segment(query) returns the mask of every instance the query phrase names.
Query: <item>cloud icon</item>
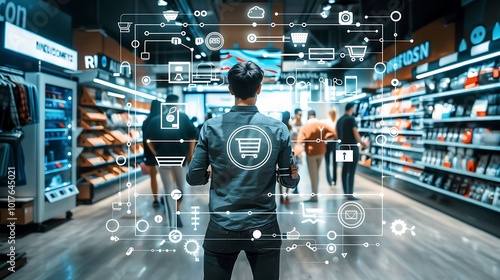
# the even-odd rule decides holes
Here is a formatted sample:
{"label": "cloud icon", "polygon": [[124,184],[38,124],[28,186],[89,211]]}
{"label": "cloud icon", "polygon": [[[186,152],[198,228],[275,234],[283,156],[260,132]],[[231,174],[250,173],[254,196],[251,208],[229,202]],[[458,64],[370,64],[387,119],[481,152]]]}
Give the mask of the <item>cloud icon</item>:
{"label": "cloud icon", "polygon": [[251,18],[264,18],[265,12],[265,10],[264,9],[259,7],[260,6],[255,6],[249,10],[247,14],[248,17]]}

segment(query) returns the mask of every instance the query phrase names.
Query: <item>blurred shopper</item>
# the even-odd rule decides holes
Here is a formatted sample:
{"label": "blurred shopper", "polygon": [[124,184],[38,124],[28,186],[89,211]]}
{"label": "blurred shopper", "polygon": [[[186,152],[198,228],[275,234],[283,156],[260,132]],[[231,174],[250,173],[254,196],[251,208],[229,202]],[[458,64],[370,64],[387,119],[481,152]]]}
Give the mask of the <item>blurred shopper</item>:
{"label": "blurred shopper", "polygon": [[[279,173],[278,179],[285,187],[294,188],[299,181],[297,170],[293,163],[290,135],[286,126],[279,121],[259,113],[255,105],[261,89],[264,71],[251,61],[234,65],[228,72],[229,90],[235,97],[235,105],[228,113],[208,121],[203,126],[186,179],[190,185],[205,185],[211,176],[209,203],[210,221],[206,232],[204,244],[204,280],[229,280],[240,251],[245,251],[253,274],[253,279],[262,280],[279,280],[281,245],[281,234],[277,219],[275,198],[267,195],[275,191],[277,165]],[[255,157],[237,157],[238,162],[228,155],[228,151],[239,155],[236,139],[231,140],[231,134],[250,139],[258,137],[263,140]],[[248,166],[260,165],[260,168],[241,168],[241,164]],[[269,137],[266,142],[265,133]],[[251,211],[254,215],[247,215]],[[206,170],[210,167],[212,172]]]}
{"label": "blurred shopper", "polygon": [[[326,145],[325,161],[326,173],[327,181],[330,186],[336,185],[337,177],[337,163],[335,157],[335,153],[337,146],[337,141],[327,140]],[[336,129],[336,112],[333,108],[329,112],[329,117],[321,121],[328,126],[334,130]],[[330,170],[330,166],[333,168]]]}
{"label": "blurred shopper", "polygon": [[[325,140],[338,137],[334,129],[322,123],[316,118],[316,114],[314,110],[310,110],[308,113],[309,119],[299,132],[298,143],[304,143],[305,145],[306,159],[311,183],[312,193],[316,194],[318,193],[319,177],[319,169],[326,150]],[[317,196],[314,196],[308,201],[313,202],[317,202]]]}
{"label": "blurred shopper", "polygon": [[354,116],[353,116],[355,104],[353,103],[347,103],[345,107],[345,115],[338,120],[336,125],[338,136],[341,141],[340,145],[349,145],[351,150],[353,150],[353,162],[343,162],[342,175],[342,184],[344,193],[347,199],[352,200],[360,200],[357,198],[352,195],[354,191],[354,181],[356,168],[359,160],[359,149],[357,144],[360,143],[363,148],[368,148],[368,143],[362,141],[357,128],[357,124]]}
{"label": "blurred shopper", "polygon": [[[158,208],[160,205],[158,199],[158,192],[157,171],[156,167],[157,163],[156,159],[153,153],[149,147],[146,137],[143,137],[144,155],[144,164],[148,167],[151,184],[151,188],[153,196],[153,205],[152,203],[153,208]],[[160,101],[154,99],[151,103],[150,113],[146,119],[143,123],[142,128],[143,136],[146,135],[146,131],[151,130],[150,124],[151,120],[156,117],[160,116]]]}
{"label": "blurred shopper", "polygon": [[[184,165],[191,160],[195,141],[179,141],[182,140],[195,140],[198,133],[196,128],[185,113],[181,112],[177,112],[178,108],[173,105],[169,105],[166,109],[163,114],[152,119],[149,124],[149,129],[145,131],[144,138],[148,140],[158,140],[158,142],[148,142],[149,147],[155,156],[175,156],[184,158]],[[170,194],[173,189],[173,182],[172,173],[175,174],[176,187],[183,192],[185,180],[185,169],[181,166],[160,166],[159,171],[164,188],[165,194]],[[166,103],[178,103],[179,97],[175,95],[168,95],[166,99]],[[174,123],[178,124],[178,128],[174,129],[162,129],[162,125],[169,125]],[[177,227],[182,227],[182,222],[177,214]],[[179,210],[181,205],[181,198],[177,202],[177,210]]]}

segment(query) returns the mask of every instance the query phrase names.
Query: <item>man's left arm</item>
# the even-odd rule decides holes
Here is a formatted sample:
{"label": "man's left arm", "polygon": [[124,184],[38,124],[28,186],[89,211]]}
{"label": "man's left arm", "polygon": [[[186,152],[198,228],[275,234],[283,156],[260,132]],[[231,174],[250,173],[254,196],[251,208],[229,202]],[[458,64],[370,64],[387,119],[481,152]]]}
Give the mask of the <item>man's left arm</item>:
{"label": "man's left arm", "polygon": [[288,130],[284,130],[284,133],[282,133],[282,148],[279,153],[278,158],[278,170],[279,180],[284,187],[290,188],[294,188],[299,184],[300,178],[298,174],[298,170],[294,163],[291,145],[291,138]]}
{"label": "man's left arm", "polygon": [[191,185],[204,185],[208,182],[210,175],[207,169],[208,169],[210,163],[208,153],[208,142],[205,134],[207,130],[205,124],[200,133],[199,139],[194,150],[194,154],[189,165],[187,174],[186,175],[186,181]]}

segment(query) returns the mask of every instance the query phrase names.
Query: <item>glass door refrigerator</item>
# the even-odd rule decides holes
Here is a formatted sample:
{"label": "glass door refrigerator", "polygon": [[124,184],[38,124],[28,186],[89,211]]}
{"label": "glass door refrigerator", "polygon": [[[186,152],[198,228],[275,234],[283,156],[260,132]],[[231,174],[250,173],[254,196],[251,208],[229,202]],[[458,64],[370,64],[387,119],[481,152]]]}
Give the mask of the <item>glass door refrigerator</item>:
{"label": "glass door refrigerator", "polygon": [[42,73],[26,73],[26,80],[38,86],[39,95],[40,123],[24,127],[25,137],[23,145],[26,161],[25,169],[27,174],[27,191],[31,192],[30,196],[35,198],[34,209],[34,222],[40,225],[45,221],[65,213],[67,219],[72,217],[71,211],[76,205],[76,196],[78,192],[76,185],[76,140],[77,133],[76,128],[76,100],[77,82]]}

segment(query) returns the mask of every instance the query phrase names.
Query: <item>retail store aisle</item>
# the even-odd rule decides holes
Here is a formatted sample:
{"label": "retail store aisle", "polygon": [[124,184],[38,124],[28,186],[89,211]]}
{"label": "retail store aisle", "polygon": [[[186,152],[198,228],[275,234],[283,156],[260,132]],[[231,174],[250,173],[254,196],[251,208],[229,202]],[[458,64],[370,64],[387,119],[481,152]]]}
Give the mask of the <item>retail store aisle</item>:
{"label": "retail store aisle", "polygon": [[[305,203],[306,208],[323,208],[324,212],[331,213],[323,216],[327,223],[304,223],[299,202],[307,197],[292,197],[293,202],[287,207],[280,205],[279,211],[287,212],[279,215],[282,232],[291,231],[294,226],[301,235],[300,240],[283,240],[280,279],[498,279],[500,272],[500,244],[499,239],[388,189],[384,189],[383,219],[381,214],[380,186],[359,175],[356,179],[357,191],[363,199],[359,203],[366,212],[366,218],[358,228],[349,230],[340,226],[336,213],[345,201],[342,197],[332,195],[341,193],[340,186],[332,188],[326,186],[323,176],[319,203]],[[121,227],[116,233],[120,238],[119,242],[110,241],[111,234],[105,229],[106,222],[111,218],[112,202],[118,200],[118,195],[89,206],[80,206],[75,209],[73,220],[46,233],[35,233],[18,240],[17,248],[28,253],[28,264],[8,279],[202,279],[202,253],[198,262],[184,251],[184,242],[189,239],[197,239],[200,245],[209,218],[201,214],[201,224],[195,232],[190,222],[192,205],[200,205],[200,213],[207,210],[207,187],[190,187],[185,190],[184,201],[181,211],[188,211],[184,216],[183,241],[174,245],[168,241],[160,247],[160,238],[134,238],[134,219],[124,211],[115,211],[114,217],[120,221]],[[137,216],[154,224],[154,215],[163,214],[162,209],[153,211],[149,197],[138,202]],[[253,279],[245,257],[240,255],[233,274],[233,279]],[[403,235],[397,236],[391,232],[391,223],[398,219],[403,220],[409,228],[414,227],[415,237],[408,229]],[[302,192],[308,192],[309,181],[304,166],[301,170],[302,178],[300,188]],[[164,224],[150,230],[164,235],[170,231]],[[147,180],[137,186],[139,193],[149,193]],[[327,233],[333,230],[338,236],[333,240],[328,240]],[[305,246],[306,242],[311,242],[311,247],[318,247],[316,252]],[[126,252],[129,247],[134,247],[135,251],[127,257]],[[380,235],[383,227],[383,236],[352,236],[357,235]],[[150,252],[154,249],[163,248],[162,252]],[[294,244],[298,245],[296,249],[287,251]],[[176,249],[175,253],[170,251],[166,254],[165,249]],[[326,250],[330,243],[336,245],[329,247],[331,254]],[[290,210],[299,215],[289,215]],[[388,222],[382,226],[382,220]],[[333,232],[328,236],[333,239]]]}

